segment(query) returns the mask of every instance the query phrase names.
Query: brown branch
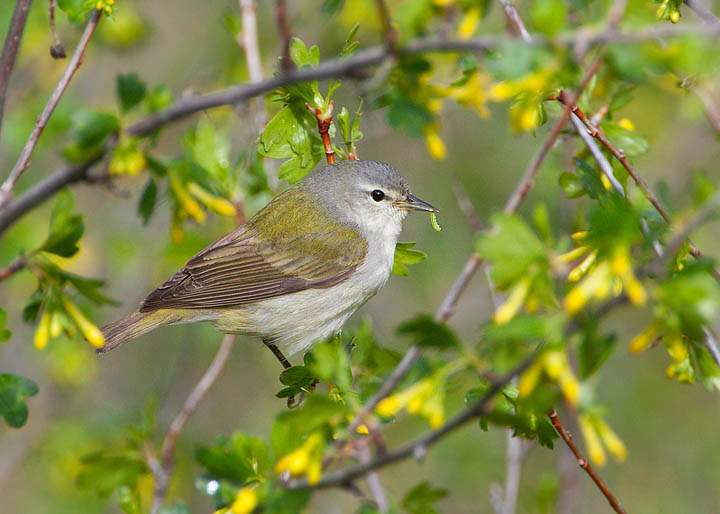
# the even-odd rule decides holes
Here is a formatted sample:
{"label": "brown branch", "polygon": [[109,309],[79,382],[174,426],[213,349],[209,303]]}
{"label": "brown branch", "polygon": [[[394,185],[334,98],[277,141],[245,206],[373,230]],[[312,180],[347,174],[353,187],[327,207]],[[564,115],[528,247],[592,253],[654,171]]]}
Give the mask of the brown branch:
{"label": "brown branch", "polygon": [[532,38],[530,34],[527,30],[514,5],[510,0],[499,0],[505,12],[509,27],[511,33],[517,36],[520,36],[527,44],[532,44]]}
{"label": "brown branch", "polygon": [[701,19],[706,23],[711,24],[720,24],[720,19],[711,11],[707,8],[698,0],[684,0],[684,3]]}
{"label": "brown branch", "polygon": [[0,270],[0,283],[6,279],[15,273],[25,268],[27,264],[27,260],[23,257],[16,258],[9,266]]}
{"label": "brown branch", "polygon": [[[357,52],[351,58],[325,61],[315,68],[298,70],[254,84],[243,84],[201,96],[183,98],[168,108],[145,118],[127,128],[127,134],[138,137],[153,133],[165,125],[210,108],[232,105],[244,100],[270,92],[286,85],[333,77],[356,76],[360,70],[380,64],[394,57],[383,47],[376,46]],[[572,32],[558,37],[549,41],[538,35],[533,35],[534,45],[547,44],[571,46],[581,40],[590,45],[609,42],[629,43],[690,34],[712,37],[720,36],[720,26],[697,25],[654,25],[647,29],[639,29],[628,32],[613,30],[601,30],[594,32]],[[18,216],[7,214],[14,212],[24,214],[66,185],[86,180],[86,173],[76,173],[80,167],[86,171],[99,159],[65,168],[55,173],[42,182],[43,188],[32,187],[33,195],[29,197],[24,196],[0,209],[0,234],[17,220]],[[410,42],[400,50],[404,54],[422,54],[436,52],[456,53],[470,51],[484,51],[498,48],[508,38],[493,36],[485,36],[463,41],[433,38],[420,38]]]}
{"label": "brown branch", "polygon": [[566,105],[561,116],[557,119],[543,145],[533,158],[529,164],[524,175],[514,191],[509,198],[504,209],[505,214],[510,214],[514,212],[532,187],[536,176],[542,163],[552,147],[562,128],[572,112],[572,106],[577,100],[599,68],[602,62],[603,52],[602,50],[594,61],[581,81],[576,92],[573,94],[573,103]]}
{"label": "brown branch", "polygon": [[[616,147],[610,142],[600,126],[594,126],[580,108],[576,105],[577,99],[577,95],[572,99],[568,99],[567,94],[563,91],[561,91],[555,98],[564,105],[566,110],[569,108],[586,124],[591,136],[595,138],[621,163],[633,180],[656,210],[661,216],[667,224],[672,225],[672,218],[668,212],[661,203],[659,199],[652,191],[644,180],[637,173],[629,161],[623,150]],[[689,240],[690,252],[695,258],[699,259],[703,257],[703,253]],[[710,273],[716,280],[720,281],[720,271],[713,268]]]}
{"label": "brown branch", "polygon": [[42,113],[37,120],[31,133],[16,163],[5,182],[0,187],[0,207],[6,205],[11,198],[13,189],[21,175],[30,166],[30,158],[40,136],[69,84],[71,79],[82,63],[85,50],[95,30],[102,15],[102,11],[95,9],[92,13],[90,19],[70,61]]}
{"label": "brown branch", "polygon": [[377,456],[371,461],[326,474],[317,484],[311,486],[303,479],[289,485],[289,489],[317,489],[330,487],[345,486],[372,471],[412,456],[419,460],[423,458],[429,447],[469,421],[488,413],[488,406],[493,397],[514,378],[527,369],[534,361],[538,354],[534,353],[502,378],[491,382],[490,387],[483,397],[470,407],[457,415],[438,429],[430,432],[418,438],[414,441],[402,447],[391,450]]}
{"label": "brown branch", "polygon": [[54,45],[50,47],[50,55],[55,59],[62,59],[66,58],[66,51],[60,40],[56,29],[55,16],[56,0],[49,0],[49,6],[48,10],[49,14],[49,21],[51,33],[53,37]]}
{"label": "brown branch", "polygon": [[10,77],[13,69],[26,23],[28,14],[32,0],[17,0],[17,1],[5,40],[0,58],[0,130],[2,127],[2,123],[5,100]]}
{"label": "brown branch", "polygon": [[160,509],[164,501],[174,465],[173,461],[175,448],[178,438],[189,418],[197,408],[199,404],[216,380],[224,367],[231,353],[236,336],[232,334],[226,334],[218,351],[210,365],[185,401],[182,409],[172,421],[164,440],[159,458],[155,456],[151,449],[146,452],[146,460],[153,475],[154,483],[154,489],[151,513],[156,514]]}
{"label": "brown branch", "polygon": [[388,8],[385,0],[376,0],[376,5],[382,31],[386,46],[389,52],[395,53],[397,49],[397,36],[392,24],[392,22]]}
{"label": "brown branch", "polygon": [[575,456],[580,467],[586,472],[601,491],[617,514],[626,514],[626,512],[615,497],[600,478],[592,467],[588,460],[584,457],[575,444],[570,433],[565,430],[558,418],[557,413],[553,408],[548,415],[551,422],[558,433]]}
{"label": "brown branch", "polygon": [[335,156],[329,134],[329,129],[332,123],[332,116],[334,104],[334,100],[331,100],[328,105],[327,109],[323,112],[320,108],[313,108],[312,104],[306,103],[307,108],[313,113],[316,118],[318,125],[318,130],[322,140],[326,157],[328,164],[335,164]]}
{"label": "brown branch", "polygon": [[286,73],[292,70],[294,66],[290,56],[290,43],[292,36],[292,32],[288,20],[286,3],[285,0],[276,0],[275,11],[276,25],[282,39],[282,49],[280,62],[281,70]]}

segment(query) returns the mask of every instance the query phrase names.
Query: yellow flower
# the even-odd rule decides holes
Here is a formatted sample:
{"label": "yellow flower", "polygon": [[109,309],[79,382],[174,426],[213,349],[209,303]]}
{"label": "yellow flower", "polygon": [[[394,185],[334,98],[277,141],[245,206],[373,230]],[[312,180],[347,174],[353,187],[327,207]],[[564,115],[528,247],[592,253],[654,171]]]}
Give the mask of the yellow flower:
{"label": "yellow flower", "polygon": [[444,142],[440,136],[438,130],[438,126],[435,124],[428,124],[425,129],[425,135],[427,147],[430,154],[434,159],[439,160],[445,159],[447,152]]}
{"label": "yellow flower", "polygon": [[619,126],[629,131],[634,131],[637,129],[636,128],[633,122],[629,119],[625,117],[621,119],[617,122]]}
{"label": "yellow flower", "polygon": [[593,463],[602,468],[606,464],[607,460],[606,454],[603,448],[595,428],[591,422],[587,415],[580,415],[578,419],[580,430],[587,447],[587,452],[590,459]]}
{"label": "yellow flower", "polygon": [[629,348],[631,352],[636,353],[643,351],[650,346],[657,336],[659,328],[657,322],[653,322],[644,330],[634,338],[632,340]]}
{"label": "yellow flower", "polygon": [[472,37],[476,30],[480,19],[481,12],[479,7],[473,7],[466,12],[463,17],[458,28],[458,37],[462,40],[466,40]]}
{"label": "yellow flower", "polygon": [[530,279],[526,278],[523,279],[513,286],[504,304],[497,309],[493,317],[493,321],[498,325],[506,323],[512,319],[522,307],[530,287]]}
{"label": "yellow flower", "polygon": [[600,418],[595,418],[595,427],[603,443],[615,460],[622,463],[627,457],[627,449],[622,441],[613,430],[609,427],[605,421]]}
{"label": "yellow flower", "polygon": [[254,488],[250,486],[241,488],[230,508],[230,512],[233,514],[250,514],[256,508],[258,501],[257,494]]}
{"label": "yellow flower", "polygon": [[208,192],[195,182],[190,182],[188,185],[188,190],[192,196],[196,198],[201,202],[209,209],[219,214],[227,216],[235,216],[236,210],[233,204],[229,201],[223,198],[214,195]]}
{"label": "yellow flower", "polygon": [[46,346],[49,338],[49,334],[50,320],[51,316],[49,310],[45,309],[39,323],[34,335],[34,344],[37,350],[42,350]]}
{"label": "yellow flower", "polygon": [[321,475],[322,469],[323,437],[319,432],[312,432],[299,448],[281,458],[275,465],[276,473],[289,472],[291,476],[296,477],[305,474],[310,485],[316,484],[319,480]]}
{"label": "yellow flower", "polygon": [[540,362],[536,362],[523,373],[518,382],[518,393],[520,397],[526,397],[533,391],[539,380],[542,374],[543,368]]}
{"label": "yellow flower", "polygon": [[490,90],[490,99],[497,102],[504,101],[515,97],[522,93],[528,93],[535,95],[543,92],[548,88],[552,74],[552,70],[540,70],[542,71],[533,72],[525,75],[516,80],[510,81],[501,81],[492,86]]}
{"label": "yellow flower", "polygon": [[[577,266],[569,273],[568,278],[569,282],[577,282],[587,273],[590,268],[595,262],[598,254],[598,250],[594,250]],[[586,247],[579,247],[582,248],[588,248]]]}
{"label": "yellow flower", "polygon": [[398,395],[392,395],[387,397],[380,401],[376,407],[376,413],[380,416],[386,418],[391,417],[403,407],[404,405],[401,404]]}
{"label": "yellow flower", "polygon": [[432,427],[439,427],[444,421],[444,389],[440,383],[451,370],[453,365],[448,365],[431,377],[419,381],[404,391],[387,397],[380,402],[376,408],[376,413],[382,417],[390,417],[394,415],[401,409],[405,408],[409,413],[421,415],[427,419]]}
{"label": "yellow flower", "polygon": [[365,435],[369,434],[369,430],[367,426],[365,424],[361,424],[357,427],[356,432],[357,433],[361,435]]}
{"label": "yellow flower", "polygon": [[543,366],[547,376],[557,382],[563,395],[568,402],[573,405],[577,404],[580,394],[580,385],[569,364],[567,356],[563,351],[558,350],[546,352],[542,359]]}
{"label": "yellow flower", "polygon": [[67,296],[62,296],[62,302],[65,310],[82,334],[90,344],[98,348],[104,347],[105,340],[103,335],[99,328],[84,316],[82,312],[75,306]]}
{"label": "yellow flower", "polygon": [[204,223],[205,219],[205,213],[201,207],[190,195],[176,173],[171,171],[169,174],[169,184],[179,205],[185,212],[199,223]]}
{"label": "yellow flower", "polygon": [[442,92],[455,99],[457,103],[473,107],[481,117],[485,118],[489,117],[490,113],[486,105],[487,101],[486,86],[490,77],[483,73],[477,72],[460,85],[451,87]]}

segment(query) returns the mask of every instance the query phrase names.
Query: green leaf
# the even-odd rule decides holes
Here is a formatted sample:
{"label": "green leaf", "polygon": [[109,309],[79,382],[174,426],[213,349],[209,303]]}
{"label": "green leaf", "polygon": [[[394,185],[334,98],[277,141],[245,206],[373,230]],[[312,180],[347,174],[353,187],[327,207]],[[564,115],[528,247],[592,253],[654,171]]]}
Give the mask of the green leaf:
{"label": "green leaf", "polygon": [[313,374],[319,378],[335,385],[341,393],[348,392],[351,388],[353,380],[348,356],[339,337],[332,341],[327,341],[315,344],[309,357],[308,365]]}
{"label": "green leaf", "polygon": [[487,232],[478,239],[476,247],[478,253],[492,263],[491,277],[500,290],[504,290],[526,275],[528,268],[532,265],[539,265],[547,266],[548,259],[546,247],[542,242],[528,226],[523,219],[516,215],[503,215],[493,216],[493,229]]}
{"label": "green leaf", "polygon": [[147,225],[148,222],[153,213],[156,204],[158,187],[155,181],[151,176],[146,184],[138,204],[138,213],[144,225]]}
{"label": "green leaf", "polygon": [[72,161],[84,161],[100,152],[102,144],[107,137],[120,130],[120,120],[113,114],[89,110],[81,110],[74,113],[71,118],[73,128],[70,133],[70,142],[63,150],[63,155],[68,159]]}
{"label": "green leaf", "polygon": [[145,97],[147,90],[147,86],[139,77],[137,73],[129,73],[127,74],[119,74],[116,79],[117,93],[121,109],[125,113],[129,111],[140,103]]}
{"label": "green leaf", "polygon": [[288,386],[292,386],[300,388],[307,387],[311,385],[315,378],[310,370],[305,366],[292,366],[281,373],[279,378],[281,383]]}
{"label": "green leaf", "polygon": [[77,486],[82,489],[92,489],[99,497],[108,498],[115,490],[124,486],[132,490],[136,490],[139,477],[149,472],[145,463],[139,456],[131,454],[110,455],[101,450],[83,456],[80,461],[83,466],[76,478]]}
{"label": "green leaf", "polygon": [[147,110],[152,113],[162,110],[169,106],[173,102],[174,98],[172,92],[168,86],[160,84],[155,86],[150,92],[145,95],[144,104]]}
{"label": "green leaf", "polygon": [[220,183],[227,183],[230,171],[230,141],[227,133],[217,130],[214,124],[207,119],[201,118],[197,125],[195,130],[188,138],[188,143],[192,157],[204,170],[208,172],[210,178]]}
{"label": "green leaf", "polygon": [[565,27],[567,20],[567,9],[566,2],[559,0],[538,0],[531,3],[530,15],[534,25],[538,31],[548,36],[553,36]]}
{"label": "green leaf", "polygon": [[84,21],[85,13],[90,9],[85,7],[85,0],[58,0],[57,4],[59,9],[66,13],[70,21],[76,23],[80,23]]}
{"label": "green leaf", "polygon": [[183,502],[178,500],[174,502],[169,506],[166,506],[160,509],[159,514],[192,514],[192,512],[188,506]]}
{"label": "green leaf", "polygon": [[649,144],[641,135],[634,131],[627,130],[616,123],[610,121],[606,121],[600,124],[607,137],[615,146],[623,151],[628,157],[635,157],[647,152],[649,148]]}
{"label": "green leaf", "polygon": [[580,177],[575,174],[568,172],[563,172],[558,178],[558,182],[560,186],[566,193],[566,198],[577,198],[587,194],[587,192]]}
{"label": "green leaf", "polygon": [[422,347],[427,348],[447,349],[459,346],[459,342],[457,338],[450,328],[444,323],[437,323],[430,315],[422,314],[399,325],[397,329],[398,334],[412,337],[414,343]]}
{"label": "green leaf", "polygon": [[117,490],[117,495],[118,503],[123,512],[127,514],[141,514],[141,500],[139,491],[130,489],[128,486],[122,485]]}
{"label": "green leaf", "polygon": [[28,416],[28,408],[23,398],[32,397],[38,393],[38,387],[36,383],[29,379],[11,374],[0,374],[0,413],[4,418],[8,425],[14,428],[18,428],[24,425]]}
{"label": "green leaf", "polygon": [[573,161],[577,168],[579,176],[585,191],[588,193],[591,198],[596,199],[607,194],[607,191],[603,185],[598,171],[596,170],[586,162],[574,156]]}
{"label": "green leaf", "polygon": [[717,189],[717,185],[715,181],[711,179],[703,169],[695,168],[693,171],[693,175],[691,183],[691,188],[694,207],[699,207],[705,204],[715,192]]}
{"label": "green leaf", "polygon": [[417,242],[397,242],[396,244],[392,269],[392,273],[401,276],[409,276],[409,271],[406,265],[412,265],[421,262],[427,258],[427,254],[421,251],[413,249],[416,243]]}
{"label": "green leaf", "polygon": [[578,373],[581,379],[585,379],[589,377],[598,370],[611,354],[616,342],[616,337],[610,334],[604,335],[598,334],[596,324],[590,321],[586,325],[577,351],[578,369]]}
{"label": "green leaf", "polygon": [[342,50],[341,49],[340,56],[342,58],[351,56],[361,44],[357,41],[353,41],[353,37],[354,38],[359,28],[360,24],[356,23],[350,31],[347,36]]}
{"label": "green leaf", "polygon": [[495,342],[506,343],[511,341],[516,342],[547,341],[552,342],[562,340],[566,318],[564,314],[524,314],[516,316],[509,321],[500,325],[488,323],[483,330],[483,337],[489,342]]}
{"label": "green leaf", "polygon": [[447,489],[433,488],[428,481],[423,481],[415,486],[409,491],[404,496],[401,504],[404,510],[412,514],[438,514],[433,504],[445,498],[449,494]]}
{"label": "green leaf", "polygon": [[7,312],[0,307],[0,343],[4,342],[10,339],[11,335],[12,335],[10,330],[6,328],[7,316]]}
{"label": "green leaf", "polygon": [[39,249],[47,252],[52,253],[65,257],[72,257],[78,250],[77,244],[84,232],[84,226],[82,215],[78,214],[72,214],[74,204],[72,195],[67,188],[61,191],[57,196],[57,201],[54,209],[51,215],[49,235],[47,239]]}
{"label": "green leaf", "polygon": [[289,49],[290,57],[297,67],[301,68],[306,66],[315,67],[319,64],[320,55],[318,46],[313,46],[308,50],[303,41],[296,37],[292,37],[290,42]]}
{"label": "green leaf", "polygon": [[250,437],[241,432],[237,431],[229,438],[219,437],[213,445],[201,445],[196,449],[195,456],[197,460],[213,477],[231,480],[239,485],[243,485],[248,482],[259,480],[264,477],[270,472],[271,466],[267,445],[263,440]]}
{"label": "green leaf", "polygon": [[405,132],[408,136],[415,137],[422,137],[426,126],[433,122],[433,118],[426,107],[416,102],[403,97],[400,97],[390,104],[387,115],[390,125]]}

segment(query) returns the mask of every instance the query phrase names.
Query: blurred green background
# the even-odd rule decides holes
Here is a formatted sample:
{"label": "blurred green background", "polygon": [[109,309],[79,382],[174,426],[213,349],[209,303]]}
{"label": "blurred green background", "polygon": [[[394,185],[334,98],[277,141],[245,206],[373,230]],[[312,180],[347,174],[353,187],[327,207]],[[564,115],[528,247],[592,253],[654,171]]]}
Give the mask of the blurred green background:
{"label": "blurred green background", "polygon": [[[74,486],[79,456],[95,448],[121,446],[127,425],[138,422],[142,409],[152,397],[158,403],[158,436],[171,420],[213,356],[221,337],[207,325],[164,328],[103,357],[96,357],[89,346],[70,341],[57,341],[40,353],[32,345],[33,328],[20,320],[22,305],[36,287],[31,274],[19,273],[0,287],[0,303],[7,311],[12,340],[0,346],[0,371],[17,373],[38,381],[41,392],[29,401],[30,419],[20,431],[0,424],[0,511],[11,513],[87,513],[116,511],[118,507]],[[366,103],[360,156],[389,162],[405,175],[417,195],[440,207],[443,232],[435,233],[423,215],[409,218],[401,240],[414,240],[430,256],[406,278],[393,276],[384,290],[354,317],[370,316],[382,343],[402,351],[407,343],[394,335],[396,323],[420,312],[434,312],[472,249],[472,231],[458,208],[452,190],[453,180],[461,183],[485,224],[502,206],[549,127],[543,127],[534,134],[513,135],[508,126],[506,105],[492,105],[489,120],[457,107],[445,108],[442,133],[449,154],[443,162],[430,159],[423,140],[409,138],[388,126],[385,113]],[[682,386],[664,376],[667,357],[660,351],[630,356],[626,344],[651,318],[619,311],[605,322],[622,334],[617,349],[596,377],[598,397],[609,407],[607,418],[628,446],[630,458],[623,464],[610,463],[600,472],[630,513],[715,512],[720,504],[720,397],[697,386]],[[243,52],[223,22],[225,13],[239,9],[231,0],[165,0],[137,2],[121,1],[114,21],[105,20],[41,141],[17,190],[23,190],[62,165],[57,134],[67,128],[70,114],[80,106],[114,110],[115,75],[135,71],[150,84],[166,83],[178,98],[247,80]],[[122,178],[112,187],[85,184],[74,188],[78,210],[85,214],[86,230],[79,254],[66,264],[70,269],[107,280],[105,291],[124,305],[94,310],[94,320],[107,323],[136,308],[140,299],[208,243],[232,228],[232,219],[214,216],[204,225],[190,227],[182,244],[169,241],[169,212],[161,206],[145,228],[136,214],[137,199],[145,182],[142,178]],[[180,437],[177,455],[178,469],[169,496],[184,498],[195,512],[210,512],[210,500],[194,488],[199,469],[191,456],[196,445],[237,429],[262,438],[269,432],[274,414],[286,406],[273,396],[280,388],[278,362],[258,341],[240,339],[229,364]],[[720,178],[720,146],[698,100],[671,87],[660,76],[653,85],[641,85],[625,114],[650,143],[650,151],[634,164],[650,184],[665,182],[676,205],[688,204],[686,182],[693,168],[702,167],[715,182]],[[380,477],[396,498],[422,478],[453,493],[437,506],[444,512],[490,512],[490,486],[504,475],[505,432],[495,427],[485,434],[473,423],[435,446],[422,464],[409,461],[381,470]],[[49,58],[46,2],[35,1],[11,84],[0,146],[0,167],[3,177],[12,166],[35,120],[66,64]],[[605,499],[573,463],[567,472],[560,471],[569,451],[562,445],[554,452],[533,446],[523,470],[518,512],[538,512],[538,500],[554,489],[577,487],[575,513],[609,512]],[[358,38],[364,46],[378,43],[372,2],[352,2],[356,8],[332,17],[319,11],[319,1],[297,1],[289,3],[293,32],[309,44],[319,44],[323,58],[334,58],[354,21],[362,22]],[[521,213],[541,201],[547,205],[557,232],[570,230],[577,204],[564,198],[556,179],[566,166],[559,150],[548,159]],[[477,343],[479,326],[492,314],[485,280],[479,273],[468,289],[451,324],[469,345]],[[45,237],[51,202],[47,202],[4,235],[0,248],[0,266],[6,266],[19,250],[35,248]],[[259,2],[258,23],[265,75],[271,75],[280,49],[273,18],[273,2]],[[162,134],[158,149],[167,156],[179,153],[178,137],[201,117],[223,123],[234,113],[225,107],[169,127]],[[317,494],[308,511],[321,513],[350,512],[357,500],[343,491]],[[253,144],[256,131],[240,106],[233,130],[233,158]],[[694,240],[710,256],[720,256],[717,221],[697,230]],[[390,445],[426,428],[422,421],[409,422],[387,428]],[[67,49],[72,49],[82,29],[58,13],[58,30]],[[502,32],[504,19],[496,4],[480,32]],[[337,102],[352,107],[361,88],[345,80]],[[0,28],[8,27],[14,1],[0,3]],[[636,2],[634,12],[651,20],[655,6],[650,2]]]}

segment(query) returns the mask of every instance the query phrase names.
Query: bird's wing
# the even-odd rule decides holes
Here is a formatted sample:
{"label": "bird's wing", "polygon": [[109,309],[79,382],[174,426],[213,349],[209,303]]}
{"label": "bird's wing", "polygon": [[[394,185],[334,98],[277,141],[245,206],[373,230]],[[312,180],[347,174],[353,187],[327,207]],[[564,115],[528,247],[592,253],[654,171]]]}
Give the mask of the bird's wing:
{"label": "bird's wing", "polygon": [[[145,312],[169,308],[216,308],[236,306],[313,288],[326,288],[338,283],[350,276],[363,261],[367,250],[367,243],[352,227],[336,223],[327,223],[326,215],[313,209],[280,210],[271,202],[266,209],[246,225],[230,233],[195,256],[179,271],[143,300],[140,311]],[[282,230],[280,226],[291,227],[290,231]],[[318,226],[324,227],[322,231],[317,230]]]}

